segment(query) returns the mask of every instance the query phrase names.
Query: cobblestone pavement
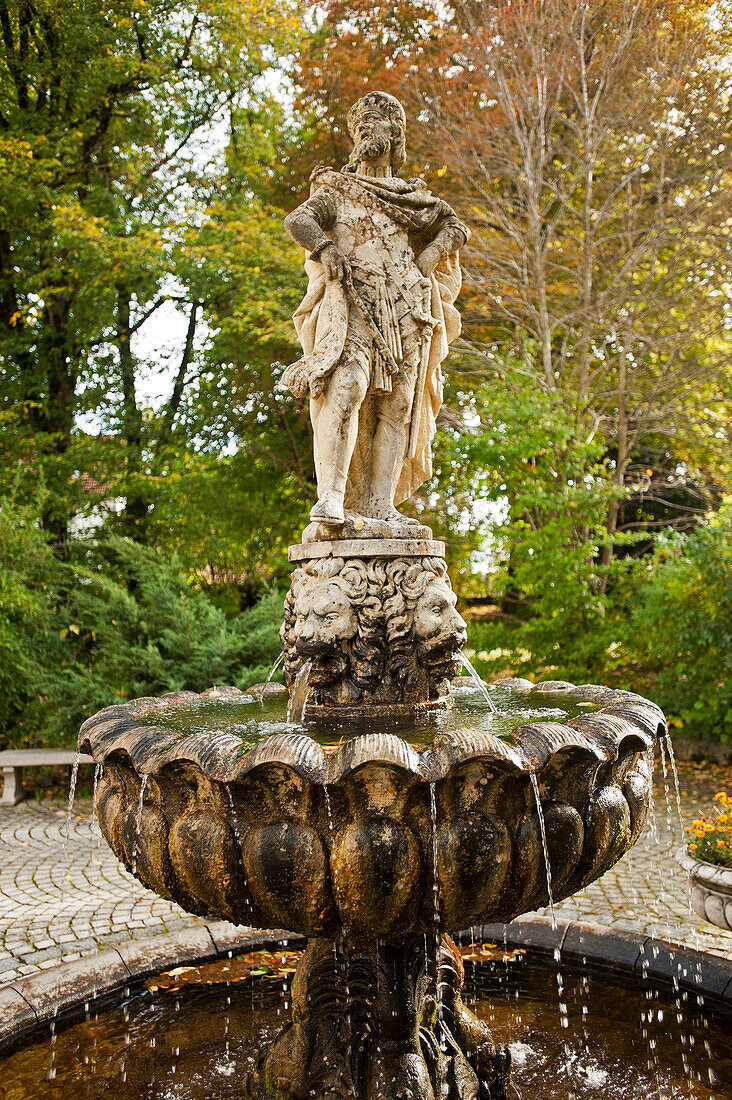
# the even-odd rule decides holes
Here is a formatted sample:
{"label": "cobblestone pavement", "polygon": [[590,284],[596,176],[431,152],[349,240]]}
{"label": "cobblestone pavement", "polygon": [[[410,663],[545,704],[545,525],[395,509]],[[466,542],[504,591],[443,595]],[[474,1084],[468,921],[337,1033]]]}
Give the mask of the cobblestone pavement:
{"label": "cobblestone pavement", "polygon": [[[60,803],[30,801],[0,810],[0,984],[125,941],[198,924],[198,919],[185,914],[179,907],[150,893],[124,870],[92,824],[90,800],[76,802],[69,832],[67,860],[64,842],[66,813]],[[591,920],[619,929],[641,931],[732,958],[732,935],[701,921],[688,907],[686,877],[674,860],[674,853],[681,843],[681,831],[672,787],[666,797],[660,781],[655,800],[655,830],[647,826],[639,843],[603,878],[556,908],[558,916]],[[715,790],[732,788],[732,769],[684,766],[680,768],[682,813],[687,822],[710,803]]]}
{"label": "cobblestone pavement", "polygon": [[0,808],[0,986],[18,978],[122,942],[200,923],[173,903],[156,897],[125,871],[100,835],[96,823],[92,829],[91,800],[77,801],[70,825],[66,855],[65,850],[66,812],[58,801],[49,803],[30,800],[16,806]]}

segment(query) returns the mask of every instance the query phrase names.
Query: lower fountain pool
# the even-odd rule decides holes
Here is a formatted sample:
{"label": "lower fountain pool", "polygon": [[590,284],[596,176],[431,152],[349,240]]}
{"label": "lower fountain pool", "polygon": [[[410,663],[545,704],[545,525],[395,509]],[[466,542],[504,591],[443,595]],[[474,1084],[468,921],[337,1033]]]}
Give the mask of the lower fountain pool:
{"label": "lower fountain pool", "polygon": [[[730,1017],[692,992],[663,990],[649,983],[628,984],[611,974],[589,974],[569,965],[562,967],[563,998],[568,1011],[560,1011],[556,969],[541,959],[498,947],[462,947],[466,972],[464,996],[477,1015],[489,1024],[497,1045],[509,1045],[513,1061],[510,1095],[540,1100],[727,1100],[732,1096],[732,1029]],[[87,1011],[86,1019],[57,1026],[52,1042],[47,1035],[0,1059],[0,1097],[4,1100],[44,1100],[113,1097],[119,1100],[228,1100],[242,1096],[242,1086],[260,1048],[276,1036],[288,1016],[289,994],[281,973],[227,982],[232,973],[226,960],[198,970],[174,971],[110,1009]]]}

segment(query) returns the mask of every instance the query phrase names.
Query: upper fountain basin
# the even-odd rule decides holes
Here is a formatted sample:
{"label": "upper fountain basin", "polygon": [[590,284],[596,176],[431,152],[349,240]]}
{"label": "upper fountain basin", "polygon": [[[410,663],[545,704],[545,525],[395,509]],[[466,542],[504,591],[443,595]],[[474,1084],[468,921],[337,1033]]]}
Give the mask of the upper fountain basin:
{"label": "upper fountain basin", "polygon": [[606,871],[637,839],[648,812],[654,743],[667,729],[660,709],[640,696],[593,685],[507,680],[500,685],[534,714],[548,697],[592,704],[598,709],[560,721],[532,721],[517,726],[507,738],[474,728],[442,730],[422,752],[397,734],[369,732],[335,745],[321,745],[306,732],[276,732],[254,744],[225,729],[187,733],[174,729],[176,712],[201,700],[242,698],[235,688],[216,688],[199,695],[186,692],[109,707],[84,722],[78,746],[105,767],[96,792],[99,823],[114,851],[145,885],[193,912],[262,927],[282,927],[308,935],[335,935],[341,927],[355,935],[385,937],[436,928],[433,865],[437,865],[440,928],[452,931],[482,922],[504,921],[548,903],[546,866],[532,778],[540,794],[555,901],[570,895]]}

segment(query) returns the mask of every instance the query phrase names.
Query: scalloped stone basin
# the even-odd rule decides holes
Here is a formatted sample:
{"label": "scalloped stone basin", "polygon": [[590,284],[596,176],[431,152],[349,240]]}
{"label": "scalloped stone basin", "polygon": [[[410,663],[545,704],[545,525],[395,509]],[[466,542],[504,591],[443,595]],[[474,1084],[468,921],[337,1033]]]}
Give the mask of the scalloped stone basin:
{"label": "scalloped stone basin", "polygon": [[[436,854],[440,928],[452,932],[474,923],[504,921],[548,903],[547,877],[531,774],[541,795],[554,901],[569,896],[606,871],[635,842],[647,815],[654,741],[666,730],[661,710],[640,696],[596,687],[548,683],[528,691],[524,680],[504,684],[530,706],[545,693],[561,691],[566,700],[600,704],[596,711],[566,720],[519,725],[508,738],[468,729],[439,733],[422,753],[397,734],[369,733],[337,745],[320,745],[305,732],[274,733],[255,744],[222,730],[184,734],[154,723],[156,713],[174,726],[176,709],[199,698],[188,692],[108,708],[83,723],[78,746],[105,766],[96,797],[100,824],[116,854],[144,884],[192,912],[262,927],[286,927],[309,936],[334,936],[340,931],[380,938],[435,929],[433,866]],[[215,689],[203,697],[233,698],[234,689]]]}
{"label": "scalloped stone basin", "polygon": [[[117,856],[145,885],[191,912],[257,927],[286,927],[311,939],[293,988],[294,1020],[262,1057],[246,1093],[253,1097],[407,1097],[428,1100],[440,1094],[462,1100],[498,1100],[505,1095],[509,1056],[495,1049],[486,1027],[470,1016],[460,1000],[462,968],[444,934],[481,923],[503,922],[548,903],[570,896],[609,869],[638,838],[648,813],[654,744],[666,729],[660,708],[639,696],[592,685],[508,680],[496,690],[532,719],[515,726],[458,704],[450,718],[387,734],[370,727],[299,725],[284,733],[282,723],[250,720],[238,734],[229,713],[242,694],[225,688],[139,700],[106,709],[83,724],[78,745],[104,767],[95,798],[100,826]],[[353,988],[365,1009],[353,1023]]]}

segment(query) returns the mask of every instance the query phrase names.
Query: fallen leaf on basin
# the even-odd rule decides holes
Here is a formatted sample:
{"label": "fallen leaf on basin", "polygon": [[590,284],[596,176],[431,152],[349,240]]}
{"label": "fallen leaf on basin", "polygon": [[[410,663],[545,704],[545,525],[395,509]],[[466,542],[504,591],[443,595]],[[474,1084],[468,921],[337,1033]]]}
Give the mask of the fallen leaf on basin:
{"label": "fallen leaf on basin", "polygon": [[510,949],[503,946],[489,943],[471,945],[460,945],[458,949],[463,962],[508,961],[516,959],[526,954],[525,949],[521,948]]}
{"label": "fallen leaf on basin", "polygon": [[148,979],[145,984],[149,991],[176,992],[188,986],[221,984],[242,982],[252,978],[266,978],[280,981],[293,974],[300,957],[299,953],[259,951],[196,966],[179,966]]}

